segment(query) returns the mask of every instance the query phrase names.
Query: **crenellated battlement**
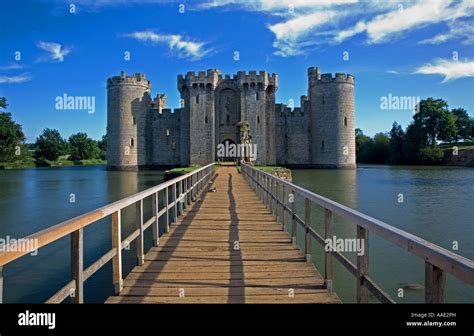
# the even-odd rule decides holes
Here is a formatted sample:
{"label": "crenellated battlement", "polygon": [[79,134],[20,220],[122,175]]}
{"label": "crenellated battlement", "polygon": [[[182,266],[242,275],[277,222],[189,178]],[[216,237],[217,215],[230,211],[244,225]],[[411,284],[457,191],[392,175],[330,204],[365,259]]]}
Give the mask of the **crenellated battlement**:
{"label": "crenellated battlement", "polygon": [[108,78],[107,81],[107,88],[115,86],[123,86],[121,85],[130,86],[141,86],[146,88],[147,89],[151,89],[151,81],[146,78],[145,74],[139,73],[135,73],[134,75],[126,76],[125,71],[121,71],[121,75]]}
{"label": "crenellated battlement", "polygon": [[165,108],[161,109],[161,113],[158,108],[151,108],[150,111],[153,112],[154,112],[154,116],[157,118],[168,119],[175,119],[179,118],[181,111],[181,109],[179,108],[172,109],[168,108]]}
{"label": "crenellated battlement", "polygon": [[273,86],[275,89],[278,88],[278,75],[274,73],[271,74],[265,71],[260,71],[257,75],[257,71],[252,70],[248,72],[243,71],[239,71],[233,76],[233,80],[237,82],[238,84],[243,86],[247,85],[250,87],[261,87],[263,90],[269,86]]}
{"label": "crenellated battlement", "polygon": [[317,82],[320,83],[341,83],[350,84],[354,85],[355,81],[355,80],[354,76],[350,74],[340,73],[333,74],[329,73],[325,73],[327,74],[322,74],[320,78]]}
{"label": "crenellated battlement", "polygon": [[301,107],[296,107],[292,109],[285,104],[275,104],[275,111],[278,117],[304,117],[305,115],[304,109]]}
{"label": "crenellated battlement", "polygon": [[198,73],[192,72],[194,71],[189,72],[185,75],[178,75],[178,89],[183,87],[194,88],[201,87],[206,87],[210,84],[213,89],[217,86],[219,82],[222,78],[220,70],[216,69],[208,69],[207,72],[203,71],[199,71]]}
{"label": "crenellated battlement", "polygon": [[320,74],[320,67],[309,67],[308,70],[308,78],[311,83],[319,83],[317,84],[326,83],[346,83],[354,85],[355,81],[354,76],[350,74],[340,73],[335,73],[334,75],[330,73]]}

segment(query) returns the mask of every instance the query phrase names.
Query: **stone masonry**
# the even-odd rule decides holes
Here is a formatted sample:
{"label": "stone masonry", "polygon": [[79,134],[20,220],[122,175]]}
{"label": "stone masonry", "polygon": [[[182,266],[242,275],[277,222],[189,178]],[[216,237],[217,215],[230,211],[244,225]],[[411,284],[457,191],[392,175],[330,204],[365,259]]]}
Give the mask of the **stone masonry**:
{"label": "stone masonry", "polygon": [[180,108],[173,110],[166,108],[166,96],[162,93],[151,99],[151,84],[144,74],[127,75],[122,71],[121,75],[107,80],[108,101],[107,132],[108,136],[108,168],[112,170],[134,170],[140,168],[164,168],[197,164],[203,165],[218,160],[235,160],[235,157],[218,157],[218,145],[237,145],[241,143],[241,123],[248,125],[252,145],[257,147],[257,155],[253,163],[257,165],[280,165],[294,167],[355,168],[355,123],[354,100],[354,76],[345,74],[320,74],[319,68],[308,68],[308,94],[301,97],[300,102],[301,107],[292,109],[283,104],[275,104],[275,95],[278,88],[278,75],[260,71],[239,72],[232,76],[228,75],[222,76],[219,70],[179,75],[177,83],[181,98]]}

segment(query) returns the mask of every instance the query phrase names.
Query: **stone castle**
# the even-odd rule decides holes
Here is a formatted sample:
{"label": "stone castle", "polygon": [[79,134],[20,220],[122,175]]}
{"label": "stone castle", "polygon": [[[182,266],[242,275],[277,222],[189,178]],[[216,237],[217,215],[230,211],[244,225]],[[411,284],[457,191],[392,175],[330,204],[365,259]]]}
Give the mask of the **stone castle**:
{"label": "stone castle", "polygon": [[232,77],[228,75],[222,76],[220,70],[210,70],[196,74],[192,72],[178,76],[178,87],[181,97],[181,107],[173,110],[166,108],[166,95],[158,94],[155,99],[151,98],[151,84],[144,74],[126,76],[124,72],[107,80],[108,100],[107,132],[108,136],[108,168],[122,170],[142,168],[159,168],[205,164],[219,160],[232,160],[236,158],[220,157],[217,150],[219,144],[240,144],[242,140],[242,124],[246,127],[249,141],[257,150],[253,163],[257,165],[278,165],[294,167],[355,168],[355,123],[354,100],[354,77],[346,73],[321,74],[320,69],[311,67],[308,71],[308,94],[300,97],[301,107],[292,109],[286,105],[275,103],[275,94],[278,88],[278,75],[260,71],[239,72]]}

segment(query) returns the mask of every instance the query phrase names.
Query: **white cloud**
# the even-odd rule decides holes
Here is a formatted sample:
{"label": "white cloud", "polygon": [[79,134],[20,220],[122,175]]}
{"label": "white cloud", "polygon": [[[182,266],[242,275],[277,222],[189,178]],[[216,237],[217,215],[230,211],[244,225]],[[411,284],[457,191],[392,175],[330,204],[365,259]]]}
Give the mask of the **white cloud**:
{"label": "white cloud", "polygon": [[291,8],[297,10],[313,9],[316,7],[329,7],[337,5],[356,3],[360,0],[252,0],[211,0],[201,4],[197,7],[205,9],[221,7],[231,5],[236,5],[249,10],[271,12],[280,12],[284,11],[288,13]]}
{"label": "white cloud", "polygon": [[16,70],[25,68],[25,66],[21,64],[17,63],[11,63],[9,64],[4,66],[0,66],[0,70],[3,71]]}
{"label": "white cloud", "polygon": [[142,31],[124,34],[125,37],[129,37],[144,42],[150,42],[154,44],[164,44],[180,58],[189,58],[193,60],[199,60],[209,55],[214,51],[210,48],[206,48],[206,43],[204,42],[192,41],[178,34],[162,34],[148,30],[146,31]]}
{"label": "white cloud", "polygon": [[467,60],[465,61],[459,61],[440,59],[435,59],[432,63],[428,63],[422,66],[415,70],[415,74],[436,74],[444,76],[443,82],[454,80],[465,77],[474,77],[474,61]]}
{"label": "white cloud", "polygon": [[69,54],[71,50],[69,48],[65,47],[58,43],[52,42],[45,42],[41,41],[37,43],[37,47],[47,52],[47,54],[42,56],[37,60],[40,61],[45,61],[62,62],[64,61],[64,57]]}
{"label": "white cloud", "polygon": [[0,84],[4,83],[9,84],[21,83],[29,81],[32,79],[28,74],[20,74],[22,75],[12,76],[0,76]]}
{"label": "white cloud", "polygon": [[474,9],[474,2],[471,0],[464,0],[460,2],[455,2],[452,0],[419,0],[410,6],[393,9],[390,12],[378,15],[374,18],[367,20],[362,20],[357,23],[355,27],[341,31],[338,35],[337,42],[341,42],[345,39],[359,33],[366,32],[368,36],[369,43],[380,43],[385,42],[391,38],[414,29],[423,27],[429,25],[447,21],[453,22],[460,18],[472,16]]}
{"label": "white cloud", "polygon": [[[267,26],[275,35],[274,47],[278,50],[274,53],[281,56],[293,56],[303,54],[310,48],[320,44],[338,44],[358,34],[365,33],[369,44],[384,43],[408,33],[413,30],[444,22],[455,25],[459,19],[472,16],[474,12],[474,0],[374,0],[370,1],[352,0],[252,0],[210,0],[200,5],[197,9],[207,9],[234,5],[249,11],[261,11],[280,20]],[[452,33],[466,38],[470,32],[462,33],[458,30]]]}
{"label": "white cloud", "polygon": [[448,24],[449,28],[449,31],[445,33],[439,34],[431,38],[423,40],[418,43],[422,44],[439,44],[455,39],[462,39],[463,44],[474,44],[474,27],[471,22],[465,22],[459,21],[461,22],[451,22]]}
{"label": "white cloud", "polygon": [[275,24],[268,27],[275,35],[276,40],[275,40],[274,45],[278,50],[274,53],[280,56],[293,56],[302,54],[305,52],[305,48],[311,44],[307,37],[311,33],[316,31],[318,27],[331,22],[337,14],[335,11],[324,11],[296,17],[285,22]]}

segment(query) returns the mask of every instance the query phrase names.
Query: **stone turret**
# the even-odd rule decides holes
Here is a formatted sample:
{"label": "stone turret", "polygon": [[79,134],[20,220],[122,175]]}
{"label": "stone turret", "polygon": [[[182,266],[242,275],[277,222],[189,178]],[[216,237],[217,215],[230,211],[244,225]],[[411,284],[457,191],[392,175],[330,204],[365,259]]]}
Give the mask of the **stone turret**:
{"label": "stone turret", "polygon": [[201,71],[196,74],[195,72],[188,72],[185,76],[181,75],[178,76],[178,88],[180,92],[182,104],[181,109],[181,126],[180,130],[181,134],[181,144],[180,148],[181,154],[181,165],[189,165],[190,163],[201,164],[206,164],[215,160],[215,90],[222,78],[220,70],[210,68],[207,72]]}
{"label": "stone turret", "polygon": [[107,118],[108,150],[107,148],[108,169],[127,170],[133,170],[146,165],[146,143],[147,113],[150,103],[150,95],[151,85],[149,80],[142,74],[137,73],[131,76],[126,76],[123,70],[120,76],[116,76],[112,77],[107,80],[107,89],[108,93],[107,108],[108,109]]}
{"label": "stone turret", "polygon": [[355,157],[355,117],[354,94],[354,76],[337,72],[334,77],[332,74],[320,74],[319,68],[308,68],[309,95],[311,114],[311,150],[312,164],[318,167],[354,168],[356,164]]}

